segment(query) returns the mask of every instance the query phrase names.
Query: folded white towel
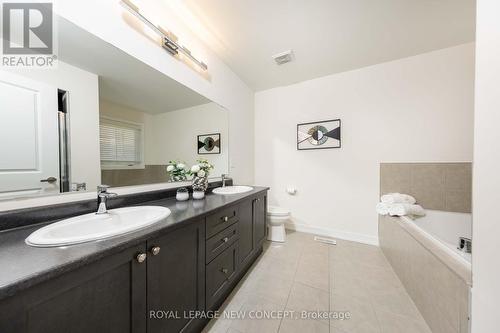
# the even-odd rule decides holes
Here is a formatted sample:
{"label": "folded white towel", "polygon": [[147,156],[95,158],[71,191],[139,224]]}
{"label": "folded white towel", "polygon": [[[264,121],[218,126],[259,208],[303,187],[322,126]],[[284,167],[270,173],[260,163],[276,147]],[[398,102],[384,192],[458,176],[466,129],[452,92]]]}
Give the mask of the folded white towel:
{"label": "folded white towel", "polygon": [[382,202],[377,204],[376,209],[377,213],[381,215],[387,215],[389,213],[389,209],[391,205],[392,204],[382,203]]}
{"label": "folded white towel", "polygon": [[390,205],[388,213],[392,216],[404,216],[408,215],[419,216],[425,216],[425,210],[419,205],[412,204],[398,203],[399,204],[394,204]]}
{"label": "folded white towel", "polygon": [[391,204],[400,203],[415,204],[416,202],[415,198],[410,195],[398,193],[391,193],[383,195],[382,194],[381,199],[380,199],[382,203],[386,203]]}

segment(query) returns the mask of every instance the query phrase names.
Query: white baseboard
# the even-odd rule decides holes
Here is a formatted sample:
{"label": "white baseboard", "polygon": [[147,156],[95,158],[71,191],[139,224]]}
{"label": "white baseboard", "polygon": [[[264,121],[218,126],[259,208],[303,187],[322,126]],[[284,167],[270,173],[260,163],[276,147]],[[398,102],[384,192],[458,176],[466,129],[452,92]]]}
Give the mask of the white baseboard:
{"label": "white baseboard", "polygon": [[320,227],[297,223],[292,222],[288,222],[284,225],[286,229],[323,236],[336,238],[349,241],[372,245],[379,246],[378,237],[355,233],[342,231],[337,230],[328,228]]}

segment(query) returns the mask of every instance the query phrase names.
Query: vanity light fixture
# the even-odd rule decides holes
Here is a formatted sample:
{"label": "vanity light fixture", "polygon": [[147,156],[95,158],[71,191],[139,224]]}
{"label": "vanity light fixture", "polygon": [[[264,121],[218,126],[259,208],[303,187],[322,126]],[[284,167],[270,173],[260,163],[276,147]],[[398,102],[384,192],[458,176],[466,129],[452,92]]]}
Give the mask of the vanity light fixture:
{"label": "vanity light fixture", "polygon": [[206,71],[208,67],[204,62],[199,60],[192,55],[190,50],[183,46],[178,43],[178,39],[176,35],[171,32],[166,30],[160,26],[154,24],[144,16],[140,12],[139,8],[135,5],[129,0],[121,0],[120,4],[131,13],[140,20],[152,30],[161,36],[162,40],[162,47],[174,56],[180,53],[187,57],[202,69]]}

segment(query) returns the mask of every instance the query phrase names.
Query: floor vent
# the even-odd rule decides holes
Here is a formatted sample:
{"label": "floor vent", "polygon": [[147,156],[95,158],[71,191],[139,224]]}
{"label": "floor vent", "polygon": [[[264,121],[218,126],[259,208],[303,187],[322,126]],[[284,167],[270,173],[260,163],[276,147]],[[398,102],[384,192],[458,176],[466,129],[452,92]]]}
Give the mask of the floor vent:
{"label": "floor vent", "polygon": [[314,238],[315,242],[316,241],[332,245],[336,245],[337,243],[335,239],[326,237],[316,236]]}

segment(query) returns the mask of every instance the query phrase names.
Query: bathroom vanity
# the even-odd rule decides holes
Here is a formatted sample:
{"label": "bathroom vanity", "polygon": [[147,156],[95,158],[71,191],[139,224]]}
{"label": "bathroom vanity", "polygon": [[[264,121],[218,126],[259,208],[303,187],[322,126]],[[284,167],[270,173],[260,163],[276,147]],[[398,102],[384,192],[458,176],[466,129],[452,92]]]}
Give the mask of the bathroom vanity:
{"label": "bathroom vanity", "polygon": [[[0,284],[0,332],[118,332],[199,332],[208,321],[206,312],[217,309],[261,252],[266,233],[267,188],[255,188],[250,192],[228,196],[209,194],[201,201],[176,202],[171,193],[142,194],[111,202],[111,208],[125,204],[160,206],[169,208],[173,213],[165,219],[143,230],[114,238],[65,247],[41,248],[31,247],[23,242],[27,236],[45,223],[0,232],[1,267]],[[55,207],[54,212],[61,209],[68,211],[70,207]],[[86,204],[73,205],[81,208]]]}

